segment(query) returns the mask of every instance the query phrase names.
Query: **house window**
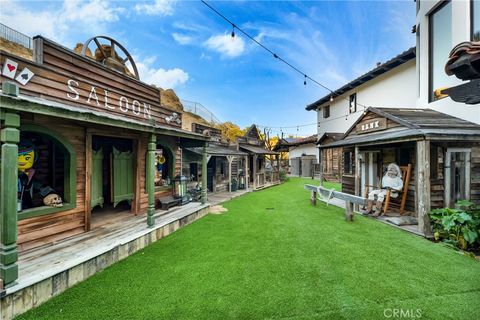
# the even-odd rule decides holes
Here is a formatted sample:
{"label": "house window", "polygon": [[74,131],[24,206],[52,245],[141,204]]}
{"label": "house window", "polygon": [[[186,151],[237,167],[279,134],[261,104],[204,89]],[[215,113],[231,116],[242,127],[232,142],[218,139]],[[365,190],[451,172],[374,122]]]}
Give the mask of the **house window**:
{"label": "house window", "polygon": [[355,170],[355,166],[354,161],[355,161],[354,157],[354,153],[351,151],[347,151],[345,152],[344,153],[344,174],[354,174]]}
{"label": "house window", "polygon": [[329,118],[330,116],[330,106],[324,106],[323,109],[323,118]]}
{"label": "house window", "polygon": [[452,2],[446,2],[435,10],[429,17],[429,91],[430,89],[429,98],[430,102],[439,98],[435,95],[435,90],[455,85],[455,77],[449,77],[444,71],[444,66],[448,59],[449,53],[452,48]]}
{"label": "house window", "polygon": [[471,3],[471,37],[472,41],[480,41],[480,0],[472,0]]}
{"label": "house window", "polygon": [[356,112],[357,110],[357,104],[356,97],[356,93],[354,93],[349,96],[349,113],[351,114]]}

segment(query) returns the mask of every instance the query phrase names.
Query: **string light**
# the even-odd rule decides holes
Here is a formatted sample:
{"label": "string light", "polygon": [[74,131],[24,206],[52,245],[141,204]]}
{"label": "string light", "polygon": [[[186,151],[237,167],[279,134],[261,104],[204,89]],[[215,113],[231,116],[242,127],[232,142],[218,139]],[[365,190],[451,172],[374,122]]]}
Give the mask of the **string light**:
{"label": "string light", "polygon": [[[214,8],[204,0],[200,1],[219,16],[230,24],[245,36],[268,52],[273,55],[273,57],[279,60],[289,67],[293,70],[307,78],[314,83],[318,85],[331,93],[330,101],[333,101],[333,97],[334,91],[326,86],[315,79],[307,75],[307,74],[291,64],[279,56],[270,49],[261,43],[242,29],[237,26],[230,20],[221,13]],[[357,101],[357,105],[362,107],[366,107],[365,106]],[[348,97],[344,97],[345,100],[350,101]]]}
{"label": "string light", "polygon": [[307,83],[307,80],[306,82],[307,77],[308,76],[304,75],[304,85],[308,84]]}
{"label": "string light", "polygon": [[231,37],[234,38],[235,36],[235,24],[232,23],[232,28]]}

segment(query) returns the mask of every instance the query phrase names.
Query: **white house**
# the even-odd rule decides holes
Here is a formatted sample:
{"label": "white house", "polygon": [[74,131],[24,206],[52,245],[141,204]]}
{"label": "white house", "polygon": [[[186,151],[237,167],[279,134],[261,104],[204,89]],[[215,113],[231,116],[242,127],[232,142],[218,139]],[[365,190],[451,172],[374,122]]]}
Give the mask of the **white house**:
{"label": "white house", "polygon": [[369,106],[394,107],[415,107],[417,98],[415,87],[415,48],[413,47],[384,63],[378,65],[373,69],[329,94],[310,104],[306,108],[307,111],[317,110],[318,132],[318,138],[329,132],[345,133],[350,126],[363,114],[365,108]]}
{"label": "white house", "polygon": [[286,138],[279,141],[275,148],[276,151],[284,152],[288,152],[289,164],[289,173],[296,176],[312,176],[313,172],[313,165],[318,163],[317,135],[313,135],[302,138]]}
{"label": "white house", "polygon": [[480,41],[480,1],[476,0],[470,1],[465,0],[455,1],[435,1],[417,0],[416,31],[417,40],[416,45],[417,56],[416,61],[416,106],[420,108],[428,108],[473,122],[480,124],[480,104],[470,105],[454,102],[449,96],[439,100],[434,94],[434,90],[453,86],[463,83],[454,76],[446,76],[444,69],[449,53],[454,46],[465,41]]}

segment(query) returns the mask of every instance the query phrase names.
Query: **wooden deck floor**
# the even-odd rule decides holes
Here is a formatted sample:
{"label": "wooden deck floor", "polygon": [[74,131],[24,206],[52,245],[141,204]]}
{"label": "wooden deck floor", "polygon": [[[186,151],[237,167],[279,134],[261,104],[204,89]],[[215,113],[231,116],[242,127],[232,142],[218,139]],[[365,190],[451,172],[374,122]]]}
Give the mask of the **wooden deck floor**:
{"label": "wooden deck floor", "polygon": [[[19,270],[19,276],[17,282],[6,290],[7,295],[22,289],[50,277],[108,251],[117,246],[122,245],[150,232],[152,229],[147,226],[145,215],[136,216],[127,211],[112,214],[96,222],[96,227],[90,231],[55,243],[20,253],[18,262]],[[193,202],[180,207],[176,207],[166,211],[159,210],[155,215],[155,228],[159,228],[209,206],[211,204],[204,204]]]}

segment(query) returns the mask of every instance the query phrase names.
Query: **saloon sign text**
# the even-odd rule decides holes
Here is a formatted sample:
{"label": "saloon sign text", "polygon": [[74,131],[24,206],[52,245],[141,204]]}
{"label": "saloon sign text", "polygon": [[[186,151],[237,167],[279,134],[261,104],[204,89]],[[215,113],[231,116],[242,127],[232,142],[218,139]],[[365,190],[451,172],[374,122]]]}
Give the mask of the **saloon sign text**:
{"label": "saloon sign text", "polygon": [[[131,113],[136,116],[151,119],[151,105],[144,102],[141,102],[135,99],[129,99],[124,96],[118,96],[118,104],[113,104],[108,100],[113,98],[113,94],[108,90],[95,87],[90,85],[90,88],[88,96],[81,96],[79,89],[81,84],[77,81],[69,78],[67,85],[69,92],[66,94],[69,99],[76,101],[84,99],[83,103],[103,108],[107,110],[114,111],[118,110],[126,114]],[[103,103],[99,97],[103,96]]]}

